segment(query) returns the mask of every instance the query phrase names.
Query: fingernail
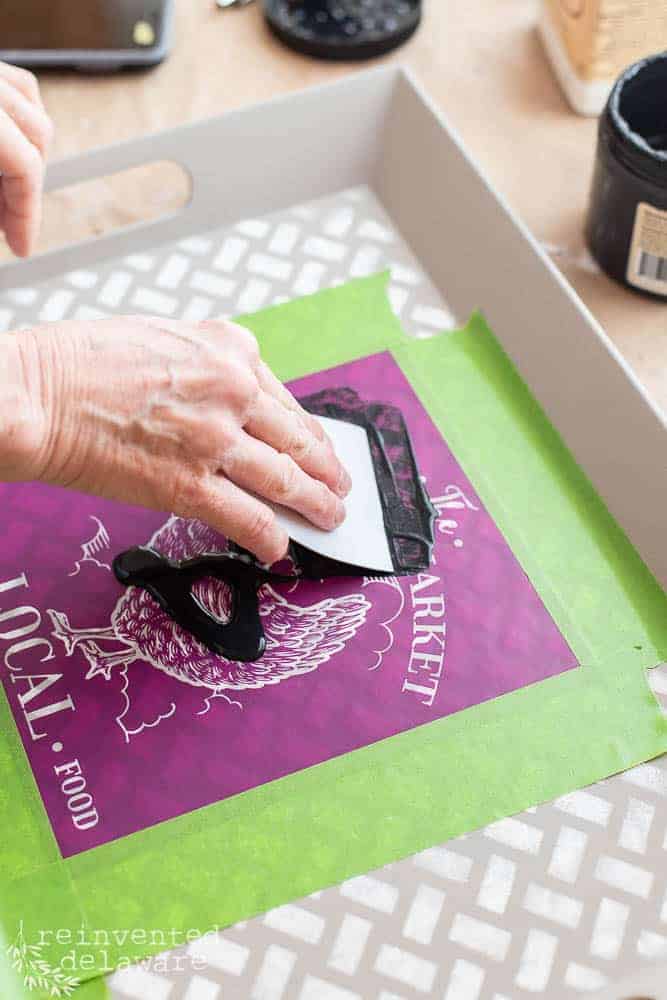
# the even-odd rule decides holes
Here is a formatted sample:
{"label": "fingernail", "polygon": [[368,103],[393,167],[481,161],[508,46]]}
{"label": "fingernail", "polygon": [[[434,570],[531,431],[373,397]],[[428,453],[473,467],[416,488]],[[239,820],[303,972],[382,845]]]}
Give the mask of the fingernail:
{"label": "fingernail", "polygon": [[336,491],[340,497],[346,497],[349,493],[352,487],[352,480],[350,475],[344,467],[341,467],[341,471]]}
{"label": "fingernail", "polygon": [[345,506],[341,501],[337,501],[335,508],[334,515],[334,523],[333,527],[336,528],[340,526],[344,521],[346,517],[346,510]]}
{"label": "fingernail", "polygon": [[285,532],[281,538],[279,546],[279,555],[275,561],[279,561],[282,559],[284,559],[288,552],[290,541],[289,537]]}
{"label": "fingernail", "polygon": [[285,533],[281,533],[273,546],[267,547],[266,556],[264,560],[265,564],[270,566],[284,559],[288,551],[289,545],[289,536]]}

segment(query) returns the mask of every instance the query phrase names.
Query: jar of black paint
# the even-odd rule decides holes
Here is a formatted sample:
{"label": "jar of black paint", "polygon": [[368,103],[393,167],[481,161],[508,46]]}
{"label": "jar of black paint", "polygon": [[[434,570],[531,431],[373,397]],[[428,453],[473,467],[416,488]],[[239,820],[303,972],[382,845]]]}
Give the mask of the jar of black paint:
{"label": "jar of black paint", "polygon": [[586,229],[586,237],[593,256],[608,275],[636,291],[667,300],[667,52],[638,62],[627,69],[614,85],[599,124],[597,155]]}

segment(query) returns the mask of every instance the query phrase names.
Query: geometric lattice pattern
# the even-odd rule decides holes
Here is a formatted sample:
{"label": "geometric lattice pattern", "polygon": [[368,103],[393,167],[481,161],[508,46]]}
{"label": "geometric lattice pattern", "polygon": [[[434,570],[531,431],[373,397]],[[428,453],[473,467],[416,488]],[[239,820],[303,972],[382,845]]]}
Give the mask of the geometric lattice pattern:
{"label": "geometric lattice pattern", "polygon": [[[116,974],[111,980],[114,998],[166,997],[193,1000],[341,1000],[437,997],[446,1000],[514,1000],[531,997],[560,1000],[598,989],[648,961],[667,960],[667,757],[586,789],[353,880],[206,939],[163,959]],[[184,972],[175,972],[171,963],[183,964]]]}
{"label": "geometric lattice pattern", "polygon": [[250,312],[390,267],[392,271],[391,303],[407,330],[418,337],[429,336],[457,324],[406,248],[398,241],[378,203],[365,188],[352,190],[263,219],[245,220],[234,227],[179,241],[150,252],[137,253],[91,269],[73,271],[37,287],[13,289],[0,294],[0,332],[26,325],[69,318],[86,320],[122,313],[141,312],[193,321]]}
{"label": "geometric lattice pattern", "polygon": [[[446,1000],[565,1000],[622,978],[644,962],[667,959],[667,757],[417,855],[285,906],[110,977],[112,997],[147,1000],[405,1000],[430,996]],[[390,299],[407,332],[419,337],[455,327],[457,323],[371,193],[362,187],[261,219],[252,220],[57,278],[38,287],[0,292],[0,330],[66,317],[83,319],[140,311],[193,321],[251,311],[390,266],[392,273]],[[651,671],[655,692],[667,702],[667,668]]]}

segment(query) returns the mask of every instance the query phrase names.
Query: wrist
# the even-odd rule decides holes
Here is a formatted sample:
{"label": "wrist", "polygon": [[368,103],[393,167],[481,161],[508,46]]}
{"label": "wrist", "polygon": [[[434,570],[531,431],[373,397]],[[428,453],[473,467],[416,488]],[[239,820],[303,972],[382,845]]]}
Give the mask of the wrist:
{"label": "wrist", "polygon": [[36,339],[30,331],[20,331],[0,337],[0,480],[31,480],[39,477],[40,457],[44,449],[47,422],[43,404],[39,355]]}

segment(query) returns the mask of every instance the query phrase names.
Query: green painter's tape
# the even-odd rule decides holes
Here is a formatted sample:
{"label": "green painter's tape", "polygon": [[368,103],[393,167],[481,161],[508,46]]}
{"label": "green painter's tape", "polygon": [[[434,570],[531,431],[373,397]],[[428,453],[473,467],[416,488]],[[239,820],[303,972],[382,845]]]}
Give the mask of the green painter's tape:
{"label": "green painter's tape", "polygon": [[[21,920],[27,940],[36,940],[44,929],[62,928],[107,941],[89,978],[110,966],[164,950],[165,936],[175,929],[198,931],[229,924],[595,781],[667,750],[667,724],[647,686],[645,672],[667,656],[667,599],[572,458],[479,315],[463,330],[426,341],[409,341],[390,309],[385,294],[387,275],[377,275],[243,318],[260,339],[264,356],[283,379],[290,379],[389,348],[450,446],[580,660],[581,667],[66,860],[61,860],[5,700],[0,698],[0,825],[5,839],[0,860],[0,924],[11,941]],[[154,935],[151,941],[114,940],[114,931],[139,928]],[[55,965],[69,948],[47,939],[42,954]]]}
{"label": "green painter's tape", "polygon": [[476,314],[465,329],[448,337],[445,352],[437,339],[421,343],[418,352],[404,345],[394,352],[399,363],[418,390],[420,396],[553,615],[581,661],[598,660],[621,651],[646,668],[655,666],[667,651],[667,602],[665,595],[562,442],[480,316]]}

